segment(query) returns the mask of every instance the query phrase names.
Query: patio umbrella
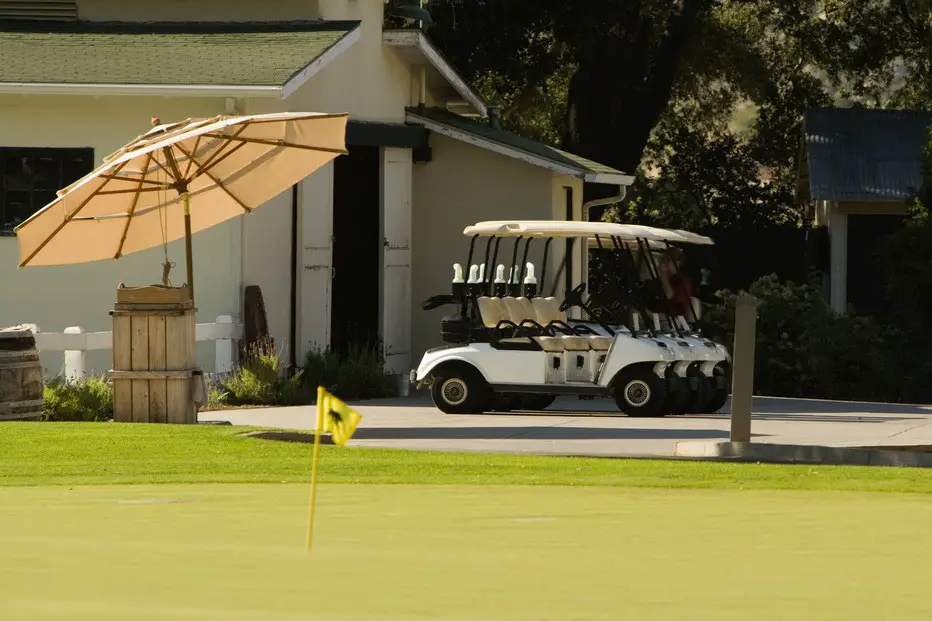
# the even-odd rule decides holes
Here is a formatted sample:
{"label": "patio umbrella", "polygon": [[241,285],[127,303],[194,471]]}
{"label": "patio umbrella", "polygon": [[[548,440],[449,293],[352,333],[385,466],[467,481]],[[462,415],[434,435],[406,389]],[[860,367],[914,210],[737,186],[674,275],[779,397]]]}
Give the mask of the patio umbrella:
{"label": "patio umbrella", "polygon": [[345,152],[346,114],[275,113],[249,116],[221,116],[161,125],[153,118],[155,127],[104,159],[103,165],[58,193],[58,198],[15,228],[20,247],[20,267],[72,264],[114,259],[185,237],[188,291],[193,300],[192,234],[240,215],[248,213]]}

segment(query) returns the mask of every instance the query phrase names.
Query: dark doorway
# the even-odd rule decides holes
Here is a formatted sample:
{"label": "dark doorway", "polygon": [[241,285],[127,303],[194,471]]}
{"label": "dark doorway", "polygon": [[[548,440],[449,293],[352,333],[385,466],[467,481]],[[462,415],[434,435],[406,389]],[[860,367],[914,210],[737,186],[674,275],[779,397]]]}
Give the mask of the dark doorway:
{"label": "dark doorway", "polygon": [[895,215],[849,215],[847,229],[847,303],[855,308],[861,314],[883,315],[888,311],[888,305],[885,287],[885,276],[877,252],[879,243],[883,238],[899,229],[905,221],[905,216]]}
{"label": "dark doorway", "polygon": [[345,353],[353,345],[369,345],[377,342],[379,334],[379,290],[381,257],[380,228],[380,153],[379,147],[349,146],[349,154],[336,158],[334,168],[333,260],[334,276],[332,285],[331,332],[331,347]]}

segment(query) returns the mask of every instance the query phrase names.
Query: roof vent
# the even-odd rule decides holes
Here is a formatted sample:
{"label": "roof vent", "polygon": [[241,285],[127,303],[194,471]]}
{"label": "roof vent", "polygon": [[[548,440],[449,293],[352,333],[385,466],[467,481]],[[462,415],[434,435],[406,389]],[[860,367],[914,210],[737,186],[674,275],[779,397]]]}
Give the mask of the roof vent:
{"label": "roof vent", "polygon": [[0,20],[30,20],[53,21],[76,21],[78,17],[78,10],[76,1],[56,0],[0,0]]}

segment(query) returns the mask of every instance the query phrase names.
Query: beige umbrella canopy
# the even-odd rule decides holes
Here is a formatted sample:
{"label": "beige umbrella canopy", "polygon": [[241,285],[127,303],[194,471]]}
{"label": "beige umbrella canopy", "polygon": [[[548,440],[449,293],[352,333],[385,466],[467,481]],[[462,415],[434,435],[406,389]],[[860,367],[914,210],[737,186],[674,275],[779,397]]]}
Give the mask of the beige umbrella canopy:
{"label": "beige umbrella canopy", "polygon": [[193,267],[191,263],[191,234],[251,211],[345,152],[346,114],[275,113],[262,115],[194,119],[157,126],[106,158],[101,166],[73,184],[59,191],[58,198],[16,228],[20,249],[20,267],[72,264],[111,259],[154,247],[185,237],[188,286],[193,299]]}

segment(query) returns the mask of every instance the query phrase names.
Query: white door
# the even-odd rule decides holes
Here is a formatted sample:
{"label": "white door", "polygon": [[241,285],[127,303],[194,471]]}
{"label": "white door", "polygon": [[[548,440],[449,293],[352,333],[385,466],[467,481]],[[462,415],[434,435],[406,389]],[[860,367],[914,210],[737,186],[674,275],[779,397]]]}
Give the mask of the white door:
{"label": "white door", "polygon": [[333,162],[331,162],[303,180],[299,190],[302,251],[299,255],[299,319],[298,342],[296,350],[300,364],[308,350],[318,347],[324,350],[330,343],[332,272]]}
{"label": "white door", "polygon": [[382,336],[387,371],[397,374],[407,374],[410,368],[411,334],[411,250],[412,210],[412,153],[409,149],[384,148],[383,153],[383,205],[382,222],[383,238],[382,319]]}

